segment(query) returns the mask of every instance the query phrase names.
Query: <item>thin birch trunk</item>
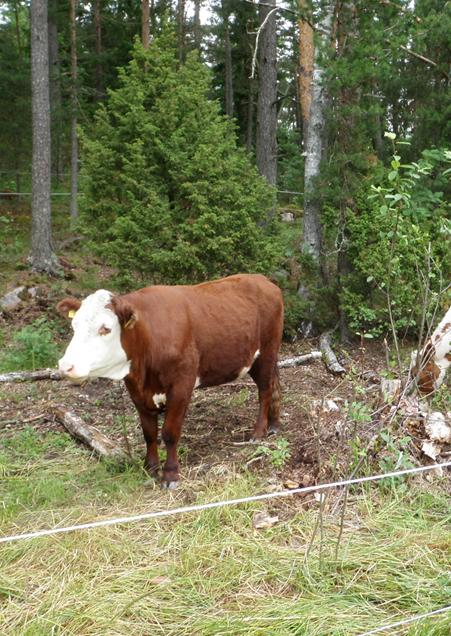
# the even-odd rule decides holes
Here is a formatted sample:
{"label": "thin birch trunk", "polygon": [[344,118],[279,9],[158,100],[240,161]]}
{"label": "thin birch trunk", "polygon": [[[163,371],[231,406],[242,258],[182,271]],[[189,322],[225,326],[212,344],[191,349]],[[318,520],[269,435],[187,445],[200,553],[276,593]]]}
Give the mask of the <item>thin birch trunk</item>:
{"label": "thin birch trunk", "polygon": [[321,227],[321,204],[318,189],[318,179],[320,175],[320,166],[325,152],[326,132],[326,115],[327,95],[324,83],[324,67],[323,52],[329,44],[331,35],[332,23],[334,12],[334,4],[329,2],[318,25],[319,36],[321,40],[315,48],[313,76],[313,86],[309,120],[307,132],[305,153],[306,153],[304,173],[304,208],[303,231],[303,252],[311,255],[315,263],[320,267],[321,261],[322,232]]}

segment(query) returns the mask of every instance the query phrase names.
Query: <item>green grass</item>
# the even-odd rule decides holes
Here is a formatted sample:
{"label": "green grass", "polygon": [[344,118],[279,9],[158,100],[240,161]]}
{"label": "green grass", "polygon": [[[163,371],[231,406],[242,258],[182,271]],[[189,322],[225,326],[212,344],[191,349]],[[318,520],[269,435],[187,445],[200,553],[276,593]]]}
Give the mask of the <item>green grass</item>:
{"label": "green grass", "polygon": [[[264,504],[281,519],[273,528],[257,531],[252,527],[252,515],[263,508],[261,502],[153,520],[0,545],[0,633],[7,635],[98,635],[119,636],[264,635],[352,636],[372,628],[449,604],[451,582],[448,574],[450,537],[448,500],[436,481],[428,490],[415,485],[408,492],[371,490],[354,491],[347,513],[337,561],[334,548],[338,534],[338,518],[325,512],[323,540],[317,535],[306,557],[317,515],[316,507],[304,511],[296,499]],[[3,534],[115,516],[253,494],[266,488],[260,477],[247,473],[212,469],[204,481],[187,478],[180,490],[169,494],[146,484],[147,478],[138,465],[125,466],[97,461],[65,435],[56,433],[38,434],[29,428],[3,443],[0,464],[0,490],[1,530]],[[395,633],[419,636],[449,634],[450,615],[441,615]]]}

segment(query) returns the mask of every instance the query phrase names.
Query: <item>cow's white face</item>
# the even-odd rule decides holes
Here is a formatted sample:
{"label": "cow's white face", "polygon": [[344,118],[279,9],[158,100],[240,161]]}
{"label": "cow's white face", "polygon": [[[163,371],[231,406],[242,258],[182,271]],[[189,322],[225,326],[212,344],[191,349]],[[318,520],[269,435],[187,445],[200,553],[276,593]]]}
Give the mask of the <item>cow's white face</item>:
{"label": "cow's white face", "polygon": [[59,361],[59,369],[66,377],[75,382],[80,382],[90,377],[103,377],[118,380],[123,378],[129,373],[130,365],[120,340],[121,330],[118,318],[112,310],[106,307],[110,302],[112,297],[111,292],[104,290],[98,290],[84,300],[72,319],[73,337],[63,357]]}

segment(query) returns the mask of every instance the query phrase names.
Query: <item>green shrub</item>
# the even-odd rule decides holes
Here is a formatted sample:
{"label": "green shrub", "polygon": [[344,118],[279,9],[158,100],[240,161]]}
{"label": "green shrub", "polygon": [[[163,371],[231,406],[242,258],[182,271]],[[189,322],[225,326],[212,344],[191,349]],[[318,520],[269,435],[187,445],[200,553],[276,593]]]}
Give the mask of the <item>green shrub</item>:
{"label": "green shrub", "polygon": [[4,371],[27,370],[35,370],[39,368],[55,365],[59,355],[59,349],[55,341],[54,336],[49,326],[46,318],[40,318],[16,333],[13,337],[11,346],[5,350],[0,359],[0,368]]}
{"label": "green shrub", "polygon": [[450,171],[451,151],[437,150],[424,151],[420,161],[402,166],[398,148],[394,145],[394,155],[390,165],[383,173],[382,178],[364,185],[356,198],[356,208],[347,210],[348,254],[353,271],[344,278],[340,300],[348,316],[351,328],[359,332],[379,336],[389,328],[391,312],[395,328],[399,331],[414,328],[420,323],[424,302],[423,297],[426,288],[431,290],[429,301],[436,304],[450,270],[450,254],[448,246],[451,230],[451,226],[446,216],[447,208],[444,195]]}
{"label": "green shrub", "polygon": [[189,55],[185,64],[179,66],[172,32],[166,32],[154,41],[147,52],[136,42],[130,64],[120,71],[119,87],[109,92],[108,102],[97,111],[94,128],[83,135],[84,224],[94,234],[99,252],[120,271],[121,281],[124,285],[155,282],[175,283],[197,281],[241,271],[269,271],[277,250],[273,243],[275,224],[266,221],[275,202],[274,192],[258,174],[245,151],[237,147],[234,125],[221,114],[219,104],[208,99],[210,88],[210,76],[208,68],[199,62],[195,53]]}

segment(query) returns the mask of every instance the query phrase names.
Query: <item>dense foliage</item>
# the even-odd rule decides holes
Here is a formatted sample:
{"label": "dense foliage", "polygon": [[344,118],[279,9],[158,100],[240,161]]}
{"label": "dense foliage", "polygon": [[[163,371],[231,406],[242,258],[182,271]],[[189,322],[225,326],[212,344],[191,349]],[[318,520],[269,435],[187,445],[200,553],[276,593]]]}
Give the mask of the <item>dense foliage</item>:
{"label": "dense foliage", "polygon": [[88,228],[95,233],[95,241],[101,253],[118,268],[125,282],[137,273],[146,281],[184,282],[201,280],[238,271],[267,271],[271,262],[269,227],[264,221],[274,201],[272,191],[253,166],[243,150],[237,147],[233,126],[220,112],[218,104],[208,99],[209,72],[194,53],[189,55],[185,64],[179,67],[171,31],[154,41],[147,52],[136,42],[130,64],[120,71],[119,87],[109,92],[108,101],[97,111],[94,127],[84,136],[84,220]]}

